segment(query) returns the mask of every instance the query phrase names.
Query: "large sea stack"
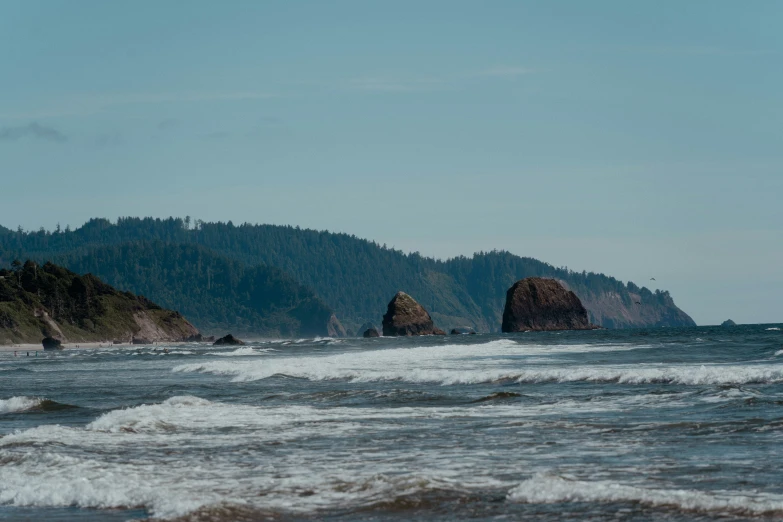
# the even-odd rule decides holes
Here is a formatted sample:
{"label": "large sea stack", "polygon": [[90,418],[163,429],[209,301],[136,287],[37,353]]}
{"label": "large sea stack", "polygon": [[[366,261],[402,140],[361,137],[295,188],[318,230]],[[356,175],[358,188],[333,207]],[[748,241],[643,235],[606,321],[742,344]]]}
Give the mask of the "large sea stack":
{"label": "large sea stack", "polygon": [[445,335],[444,331],[435,327],[429,313],[409,295],[400,290],[394,297],[388,305],[387,311],[383,318],[383,336],[441,335]]}
{"label": "large sea stack", "polygon": [[502,333],[526,331],[576,330],[593,329],[597,327],[589,323],[587,312],[578,297],[572,291],[566,290],[557,280],[531,277],[516,282],[507,292],[502,324]]}

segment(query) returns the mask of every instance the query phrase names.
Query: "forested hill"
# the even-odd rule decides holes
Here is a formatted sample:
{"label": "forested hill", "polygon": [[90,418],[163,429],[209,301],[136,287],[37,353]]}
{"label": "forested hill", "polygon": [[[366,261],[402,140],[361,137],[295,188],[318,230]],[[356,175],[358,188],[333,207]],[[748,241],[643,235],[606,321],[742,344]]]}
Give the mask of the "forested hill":
{"label": "forested hill", "polygon": [[0,268],[0,344],[25,343],[40,343],[43,337],[54,337],[63,342],[103,341],[141,339],[145,342],[160,341],[183,341],[197,336],[199,332],[178,312],[164,309],[144,297],[118,291],[91,274],[81,276],[51,263],[41,265],[29,260],[23,264],[16,260],[9,269]]}
{"label": "forested hill", "polygon": [[130,289],[151,297],[166,307],[177,307],[186,317],[203,331],[220,335],[228,331],[241,334],[280,337],[296,337],[340,335],[332,310],[310,290],[277,268],[258,265],[248,266],[220,255],[200,245],[154,242],[136,242],[87,248],[51,256],[76,272],[96,274],[116,287]]}
{"label": "forested hill", "polygon": [[[389,300],[399,290],[404,290],[429,309],[438,326],[445,328],[470,326],[482,331],[495,331],[499,329],[505,291],[518,279],[530,276],[554,277],[564,282],[582,299],[594,322],[608,327],[677,326],[693,325],[691,318],[677,308],[667,292],[655,292],[600,274],[569,271],[532,259],[501,252],[484,253],[442,261],[402,252],[345,234],[302,229],[286,226],[191,222],[187,219],[120,218],[117,223],[95,218],[78,229],[34,232],[0,231],[0,262],[28,256],[39,258],[67,255],[66,264],[74,262],[95,247],[142,241],[158,241],[162,243],[199,245],[246,265],[262,264],[277,267],[314,291],[351,330],[366,321],[379,322]],[[96,272],[103,274],[111,268],[107,266]]]}

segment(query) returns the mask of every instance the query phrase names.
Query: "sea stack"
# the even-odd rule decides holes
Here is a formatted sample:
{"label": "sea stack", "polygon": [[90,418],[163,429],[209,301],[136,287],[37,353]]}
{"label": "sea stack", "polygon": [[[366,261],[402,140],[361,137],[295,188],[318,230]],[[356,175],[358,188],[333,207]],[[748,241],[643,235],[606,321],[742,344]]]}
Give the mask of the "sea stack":
{"label": "sea stack", "polygon": [[720,324],[722,325],[720,326],[726,327],[730,327],[737,326],[737,325],[733,320],[729,319]]}
{"label": "sea stack", "polygon": [[596,329],[590,324],[586,310],[577,296],[572,291],[566,290],[557,280],[532,277],[518,281],[507,291],[505,308],[503,313],[502,332],[506,333],[526,331],[580,330]]}
{"label": "sea stack", "polygon": [[375,327],[371,327],[364,330],[363,335],[364,338],[375,338],[380,337],[380,335],[378,331]]}
{"label": "sea stack", "polygon": [[388,305],[387,311],[383,318],[383,336],[389,336],[441,335],[445,335],[444,331],[435,327],[429,313],[409,295],[400,290],[394,297]]}
{"label": "sea stack", "polygon": [[232,334],[228,334],[214,342],[213,345],[218,346],[231,346],[244,345],[244,342],[236,338]]}

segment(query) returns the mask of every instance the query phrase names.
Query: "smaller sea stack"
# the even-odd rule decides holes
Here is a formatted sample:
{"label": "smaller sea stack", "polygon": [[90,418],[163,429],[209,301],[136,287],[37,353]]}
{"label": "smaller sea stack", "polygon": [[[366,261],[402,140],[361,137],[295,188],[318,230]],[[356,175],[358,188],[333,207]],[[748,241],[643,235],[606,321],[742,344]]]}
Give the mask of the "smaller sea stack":
{"label": "smaller sea stack", "polygon": [[232,334],[228,334],[214,342],[214,346],[231,346],[244,345],[244,342],[236,338]]}
{"label": "smaller sea stack", "polygon": [[366,338],[375,338],[380,337],[380,335],[378,331],[375,327],[370,327],[363,332],[363,337]]}
{"label": "smaller sea stack", "polygon": [[441,335],[445,335],[444,331],[435,327],[429,313],[409,295],[400,290],[394,297],[388,305],[387,311],[383,318],[383,336],[389,336]]}
{"label": "smaller sea stack", "polygon": [[507,291],[505,308],[503,313],[502,332],[506,333],[526,331],[582,330],[598,328],[589,322],[587,312],[578,297],[572,291],[566,290],[557,280],[532,277],[518,281]]}

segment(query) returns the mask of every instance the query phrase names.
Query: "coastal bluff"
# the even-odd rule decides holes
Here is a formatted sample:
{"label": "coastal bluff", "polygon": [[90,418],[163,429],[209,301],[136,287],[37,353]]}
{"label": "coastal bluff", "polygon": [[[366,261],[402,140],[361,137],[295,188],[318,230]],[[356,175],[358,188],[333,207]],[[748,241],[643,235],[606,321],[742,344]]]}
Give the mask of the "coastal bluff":
{"label": "coastal bluff", "polygon": [[388,304],[387,311],[383,318],[382,327],[384,336],[405,336],[428,335],[445,335],[444,331],[435,327],[430,315],[415,299],[400,290]]}
{"label": "coastal bluff", "polygon": [[505,305],[503,313],[502,332],[507,333],[527,331],[581,330],[596,329],[589,321],[587,311],[575,293],[566,289],[557,280],[535,277],[518,280],[507,292]]}
{"label": "coastal bluff", "polygon": [[41,343],[44,337],[66,343],[120,340],[130,342],[134,339],[143,339],[149,342],[182,341],[198,336],[200,332],[178,312],[165,309],[144,297],[117,290],[90,274],[82,276],[52,263],[41,265],[30,260],[23,264],[15,262],[10,269],[0,269],[0,344]]}

